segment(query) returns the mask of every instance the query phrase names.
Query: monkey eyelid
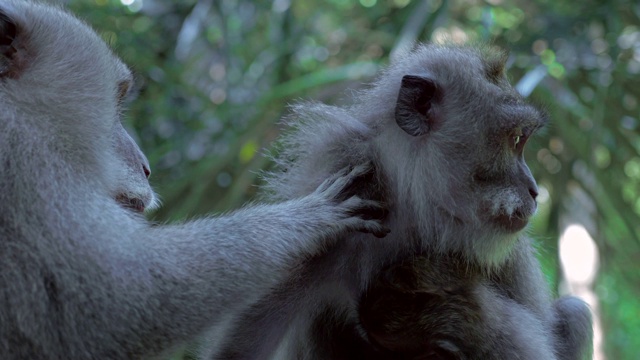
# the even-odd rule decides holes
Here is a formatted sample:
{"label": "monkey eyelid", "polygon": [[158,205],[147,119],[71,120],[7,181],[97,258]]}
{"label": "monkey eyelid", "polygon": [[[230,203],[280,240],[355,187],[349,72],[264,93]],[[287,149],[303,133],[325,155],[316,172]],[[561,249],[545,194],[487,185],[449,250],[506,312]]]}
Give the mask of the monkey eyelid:
{"label": "monkey eyelid", "polygon": [[505,97],[497,110],[504,116],[500,126],[505,131],[511,131],[518,127],[530,130],[528,134],[531,135],[539,129],[545,127],[549,121],[549,114],[544,108],[529,104],[515,103],[512,101],[506,101],[512,98]]}

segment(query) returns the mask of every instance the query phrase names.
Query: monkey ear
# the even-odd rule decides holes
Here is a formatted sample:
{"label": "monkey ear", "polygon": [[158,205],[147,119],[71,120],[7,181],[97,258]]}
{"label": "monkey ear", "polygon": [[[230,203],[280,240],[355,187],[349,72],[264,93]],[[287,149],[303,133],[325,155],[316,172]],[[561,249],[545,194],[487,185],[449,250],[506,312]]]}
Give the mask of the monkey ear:
{"label": "monkey ear", "polygon": [[16,71],[15,67],[17,66],[16,62],[17,52],[15,45],[16,36],[18,31],[18,27],[15,22],[6,13],[1,7],[0,10],[0,78],[4,77]]}
{"label": "monkey ear", "polygon": [[395,116],[396,122],[401,129],[413,136],[420,136],[426,134],[430,131],[433,120],[432,104],[441,96],[439,88],[434,80],[428,77],[413,75],[405,75],[402,79],[401,86],[398,97],[395,110]]}

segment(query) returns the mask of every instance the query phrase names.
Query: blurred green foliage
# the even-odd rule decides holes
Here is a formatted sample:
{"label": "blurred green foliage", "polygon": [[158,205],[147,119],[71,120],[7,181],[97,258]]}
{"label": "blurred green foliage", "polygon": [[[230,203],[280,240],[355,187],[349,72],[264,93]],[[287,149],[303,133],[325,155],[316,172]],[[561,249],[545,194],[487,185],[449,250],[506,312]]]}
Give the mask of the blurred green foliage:
{"label": "blurred green foliage", "polygon": [[301,98],[333,103],[348,101],[348,89],[357,89],[369,80],[391,55],[415,41],[438,41],[445,37],[455,41],[487,41],[510,50],[509,75],[536,102],[545,105],[552,114],[552,124],[528,146],[528,159],[537,180],[548,194],[531,231],[541,242],[541,257],[553,284],[559,285],[557,248],[559,233],[568,222],[580,222],[587,228],[600,250],[600,270],[594,288],[600,300],[606,352],[608,359],[636,359],[640,346],[640,132],[640,3],[626,0],[487,0],[429,1],[395,0],[262,1],[242,0],[66,0],[70,9],[95,27],[137,73],[140,83],[138,100],[132,102],[127,123],[148,155],[154,171],[152,178],[165,206],[152,217],[161,221],[232,209],[255,197],[258,171],[270,165],[262,153],[279,133],[278,120],[286,114],[286,104]]}

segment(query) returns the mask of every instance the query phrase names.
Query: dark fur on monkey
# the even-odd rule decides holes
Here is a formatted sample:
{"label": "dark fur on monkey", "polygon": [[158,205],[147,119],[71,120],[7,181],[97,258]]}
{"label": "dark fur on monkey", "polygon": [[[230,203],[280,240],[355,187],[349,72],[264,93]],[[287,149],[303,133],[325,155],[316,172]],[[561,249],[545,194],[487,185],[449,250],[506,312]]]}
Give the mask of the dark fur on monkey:
{"label": "dark fur on monkey", "polygon": [[529,327],[538,324],[534,315],[521,305],[500,292],[490,281],[482,276],[482,271],[461,258],[453,256],[416,256],[384,269],[364,295],[360,304],[360,321],[374,347],[387,358],[412,360],[429,359],[473,360],[538,359],[540,343],[527,337]]}
{"label": "dark fur on monkey", "polygon": [[[588,359],[592,350],[591,314],[585,303],[573,296],[552,300],[531,241],[523,232],[536,209],[537,186],[524,160],[523,151],[528,138],[547,122],[545,112],[527,103],[509,83],[505,74],[506,53],[485,46],[421,45],[397,58],[367,90],[356,94],[353,105],[340,107],[304,102],[293,107],[289,131],[281,141],[282,152],[275,158],[279,168],[267,177],[270,199],[284,200],[309,193],[325,176],[344,166],[372,162],[375,168],[370,177],[356,186],[360,193],[385,202],[390,212],[384,223],[392,231],[384,241],[377,241],[369,235],[352,233],[342,235],[352,241],[341,241],[325,253],[312,258],[269,295],[262,298],[248,311],[219,328],[214,335],[222,349],[214,352],[213,359],[386,359],[398,356],[421,358],[489,352],[488,358],[553,359]],[[408,289],[428,286],[426,302],[416,302],[403,290],[377,283],[383,269],[421,254],[429,259],[411,268],[401,265],[402,272],[425,281],[409,283]],[[415,321],[404,328],[396,323],[413,314],[392,307],[387,314],[381,307],[392,299],[411,304]],[[371,327],[377,320],[360,311],[361,300],[368,292],[374,302],[362,308],[380,315],[381,327]],[[455,335],[442,343],[421,339],[422,333]],[[457,290],[452,295],[434,286],[449,278]],[[492,328],[511,334],[507,340],[496,339]],[[473,319],[470,323],[446,320],[460,317]],[[408,343],[401,341],[405,331],[413,336]],[[444,314],[430,314],[444,306]]]}

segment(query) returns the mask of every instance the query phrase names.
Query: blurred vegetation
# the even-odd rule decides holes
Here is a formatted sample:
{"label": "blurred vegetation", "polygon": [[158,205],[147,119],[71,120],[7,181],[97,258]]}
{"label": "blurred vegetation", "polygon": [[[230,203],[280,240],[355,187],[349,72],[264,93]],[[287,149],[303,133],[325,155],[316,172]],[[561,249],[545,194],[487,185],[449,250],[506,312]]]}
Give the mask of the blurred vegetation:
{"label": "blurred vegetation", "polygon": [[531,231],[541,242],[541,256],[552,283],[560,284],[557,250],[559,233],[568,222],[582,222],[598,245],[601,266],[594,287],[599,299],[608,359],[636,359],[640,346],[640,132],[640,3],[626,0],[490,0],[428,1],[394,0],[260,1],[242,0],[66,0],[70,9],[93,25],[136,72],[140,80],[139,99],[132,102],[127,123],[149,157],[154,172],[152,179],[165,205],[153,217],[159,221],[181,219],[195,215],[235,208],[255,196],[259,170],[270,165],[261,154],[279,133],[278,120],[287,113],[286,106],[297,99],[310,98],[329,103],[348,101],[349,91],[365,84],[396,50],[417,41],[435,41],[447,37],[455,41],[488,41],[510,50],[509,76],[533,101],[545,105],[553,115],[550,127],[528,145],[529,163],[539,184],[549,193]]}

